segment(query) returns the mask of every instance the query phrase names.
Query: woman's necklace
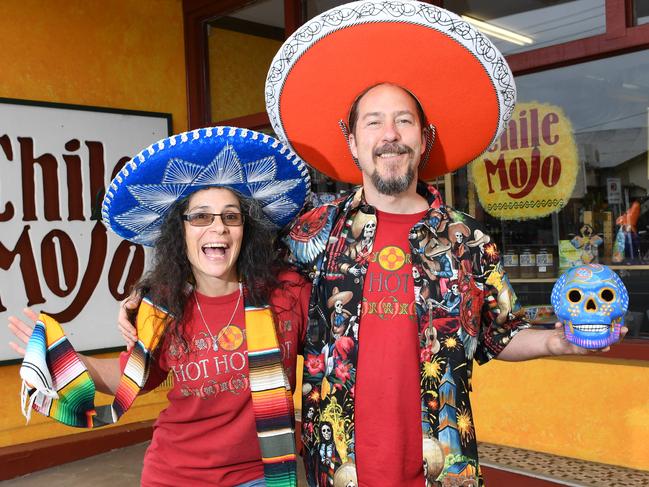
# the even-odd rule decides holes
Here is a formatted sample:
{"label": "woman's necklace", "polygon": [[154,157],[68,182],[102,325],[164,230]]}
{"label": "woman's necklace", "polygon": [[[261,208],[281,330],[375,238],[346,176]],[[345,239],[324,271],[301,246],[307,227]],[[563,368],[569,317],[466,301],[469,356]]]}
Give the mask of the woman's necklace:
{"label": "woman's necklace", "polygon": [[214,336],[205,319],[195,290],[193,291],[199,313],[204,325],[208,332],[212,340],[212,347],[214,352],[218,351],[218,341],[227,331],[232,323],[234,317],[238,308],[242,297],[243,291],[242,283],[239,281],[239,295],[235,306],[230,319],[227,324],[227,325],[222,328],[218,335],[219,336]]}

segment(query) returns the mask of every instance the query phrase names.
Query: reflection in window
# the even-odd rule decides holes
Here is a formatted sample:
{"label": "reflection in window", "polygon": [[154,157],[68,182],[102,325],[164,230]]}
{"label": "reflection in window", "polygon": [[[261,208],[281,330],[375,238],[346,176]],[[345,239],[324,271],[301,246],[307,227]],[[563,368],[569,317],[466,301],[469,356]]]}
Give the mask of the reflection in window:
{"label": "reflection in window", "polygon": [[208,33],[208,51],[209,79],[211,106],[211,120],[217,122],[258,113],[265,111],[264,86],[266,76],[272,60],[284,40],[284,31],[283,4],[282,0],[262,0],[230,14],[211,21]]}
{"label": "reflection in window", "polygon": [[649,105],[649,54],[645,51],[525,76],[517,78],[519,101],[533,101],[560,106],[571,120],[575,138],[586,174],[585,182],[588,187],[583,189],[602,191],[606,189],[604,177],[620,177],[624,189],[617,213],[627,208],[630,201],[649,195],[649,181],[647,155],[647,120]]}
{"label": "reflection in window", "polygon": [[506,55],[544,47],[605,33],[605,0],[530,0],[515,2],[495,2],[491,0],[445,0],[444,7],[462,16],[486,34],[494,43],[498,49]]}
{"label": "reflection in window", "polygon": [[[542,158],[559,152],[570,144],[576,144],[575,158],[561,157],[561,172],[578,165],[576,182],[564,208],[545,217],[523,221],[498,219],[485,213],[485,223],[507,255],[518,255],[517,263],[527,254],[552,254],[554,264],[553,277],[562,271],[562,267],[585,262],[598,262],[615,266],[631,294],[628,322],[631,336],[649,338],[649,296],[646,284],[649,274],[649,160],[648,150],[649,110],[649,52],[643,51],[517,77],[518,103],[513,119],[518,127],[517,137],[500,138],[494,158],[502,153],[511,155],[512,144],[525,147],[538,147]],[[550,283],[543,288],[536,278],[549,276],[548,269],[538,270],[520,268],[518,275],[525,282],[517,284],[517,292],[523,295],[524,304],[532,304],[549,290]],[[558,138],[552,127],[558,127],[559,120],[569,121],[572,130],[563,138]],[[549,121],[545,135],[540,113],[560,114]],[[532,296],[534,286],[538,287],[539,296]],[[510,162],[508,177],[514,176]],[[532,142],[535,137],[540,141],[538,146]],[[541,137],[553,140],[544,144]],[[541,134],[534,135],[535,127]]]}
{"label": "reflection in window", "polygon": [[635,0],[633,4],[634,6],[634,18],[635,20],[634,24],[637,25],[649,23],[649,2],[646,0]]}
{"label": "reflection in window", "polygon": [[509,230],[510,234],[505,240],[533,241],[539,235],[547,235],[540,244],[557,244],[557,240],[579,236],[580,224],[589,223],[606,238],[598,252],[601,261],[608,264],[616,263],[613,255],[616,233],[620,226],[615,223],[637,203],[639,207],[634,224],[638,233],[633,254],[624,256],[623,262],[649,264],[649,161],[647,152],[648,144],[649,90],[649,54],[644,51],[525,76],[517,77],[518,107],[548,104],[560,108],[571,123],[578,154],[579,174],[569,203],[560,213],[553,232],[551,218],[524,223]]}

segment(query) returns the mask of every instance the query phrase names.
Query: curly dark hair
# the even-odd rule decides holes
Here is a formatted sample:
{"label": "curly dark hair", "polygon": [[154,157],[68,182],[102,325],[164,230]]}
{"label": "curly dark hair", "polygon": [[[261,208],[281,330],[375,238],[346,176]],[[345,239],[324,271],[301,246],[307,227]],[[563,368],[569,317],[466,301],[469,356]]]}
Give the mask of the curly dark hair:
{"label": "curly dark hair", "polygon": [[[169,313],[160,330],[155,331],[161,336],[160,345],[168,338],[181,345],[185,352],[189,351],[188,338],[185,334],[184,319],[190,290],[195,281],[187,254],[184,225],[182,215],[187,211],[190,195],[176,203],[169,212],[161,228],[161,232],[154,246],[151,267],[134,287],[134,291],[143,296],[147,296],[157,305],[166,309]],[[244,218],[243,240],[237,262],[238,277],[246,286],[246,303],[255,306],[269,305],[271,292],[281,285],[279,278],[280,272],[287,267],[280,258],[275,246],[275,230],[271,223],[266,219],[258,202],[232,191],[238,197]]]}

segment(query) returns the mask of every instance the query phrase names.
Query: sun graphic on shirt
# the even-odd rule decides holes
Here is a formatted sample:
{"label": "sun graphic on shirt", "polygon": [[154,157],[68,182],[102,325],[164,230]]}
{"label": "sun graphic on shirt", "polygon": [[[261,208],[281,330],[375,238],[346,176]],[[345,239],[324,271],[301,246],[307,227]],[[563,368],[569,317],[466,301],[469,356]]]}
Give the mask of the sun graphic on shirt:
{"label": "sun graphic on shirt", "polygon": [[378,257],[378,262],[383,269],[387,271],[397,271],[406,263],[406,256],[403,250],[396,246],[387,246],[380,251]]}
{"label": "sun graphic on shirt", "polygon": [[475,438],[475,431],[473,426],[472,419],[470,412],[463,407],[458,410],[457,417],[457,426],[461,436],[462,442],[466,444],[471,439]]}
{"label": "sun graphic on shirt", "polygon": [[238,327],[234,325],[230,325],[223,333],[218,340],[218,344],[221,349],[229,351],[236,350],[242,345],[243,341],[243,331]]}

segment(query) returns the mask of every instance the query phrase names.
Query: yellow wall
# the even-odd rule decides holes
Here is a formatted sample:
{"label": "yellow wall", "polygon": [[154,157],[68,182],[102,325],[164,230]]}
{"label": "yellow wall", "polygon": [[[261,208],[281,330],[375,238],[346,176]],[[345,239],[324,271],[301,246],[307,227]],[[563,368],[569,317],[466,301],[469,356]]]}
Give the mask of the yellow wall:
{"label": "yellow wall", "polygon": [[187,130],[187,122],[184,47],[181,0],[111,0],[106,2],[74,0],[1,0],[0,5],[0,45],[2,49],[2,75],[0,79],[0,96],[14,98],[172,113],[175,132]]}
{"label": "yellow wall", "polygon": [[[0,45],[2,49],[2,73],[0,77],[0,97],[172,113],[174,132],[186,131],[188,125],[185,74],[184,45],[181,0],[111,0],[107,2],[72,0],[1,0],[0,5]],[[28,427],[20,413],[18,366],[3,366],[0,370],[0,447],[75,433],[79,430],[57,425],[35,413]],[[156,392],[140,398],[120,423],[139,421],[154,418],[165,403],[165,392]]]}
{"label": "yellow wall", "polygon": [[209,39],[209,60],[212,121],[216,122],[265,111],[264,85],[269,67],[274,56],[281,45],[281,41],[236,32],[218,28],[212,28]]}
{"label": "yellow wall", "polygon": [[[0,367],[0,411],[0,448],[50,438],[54,438],[89,431],[62,425],[33,411],[28,424],[20,412],[20,394],[21,382],[19,376],[19,365]],[[154,419],[167,404],[166,391],[161,389],[139,397],[134,404],[119,421],[118,425]],[[110,404],[113,397],[102,394],[98,394],[96,405]],[[117,354],[104,354],[99,357],[111,357]]]}
{"label": "yellow wall", "polygon": [[472,399],[477,438],[481,441],[505,445],[649,471],[649,449],[646,442],[649,437],[649,362],[631,361],[595,358],[561,358],[512,363],[495,360],[481,367],[475,367]]}

